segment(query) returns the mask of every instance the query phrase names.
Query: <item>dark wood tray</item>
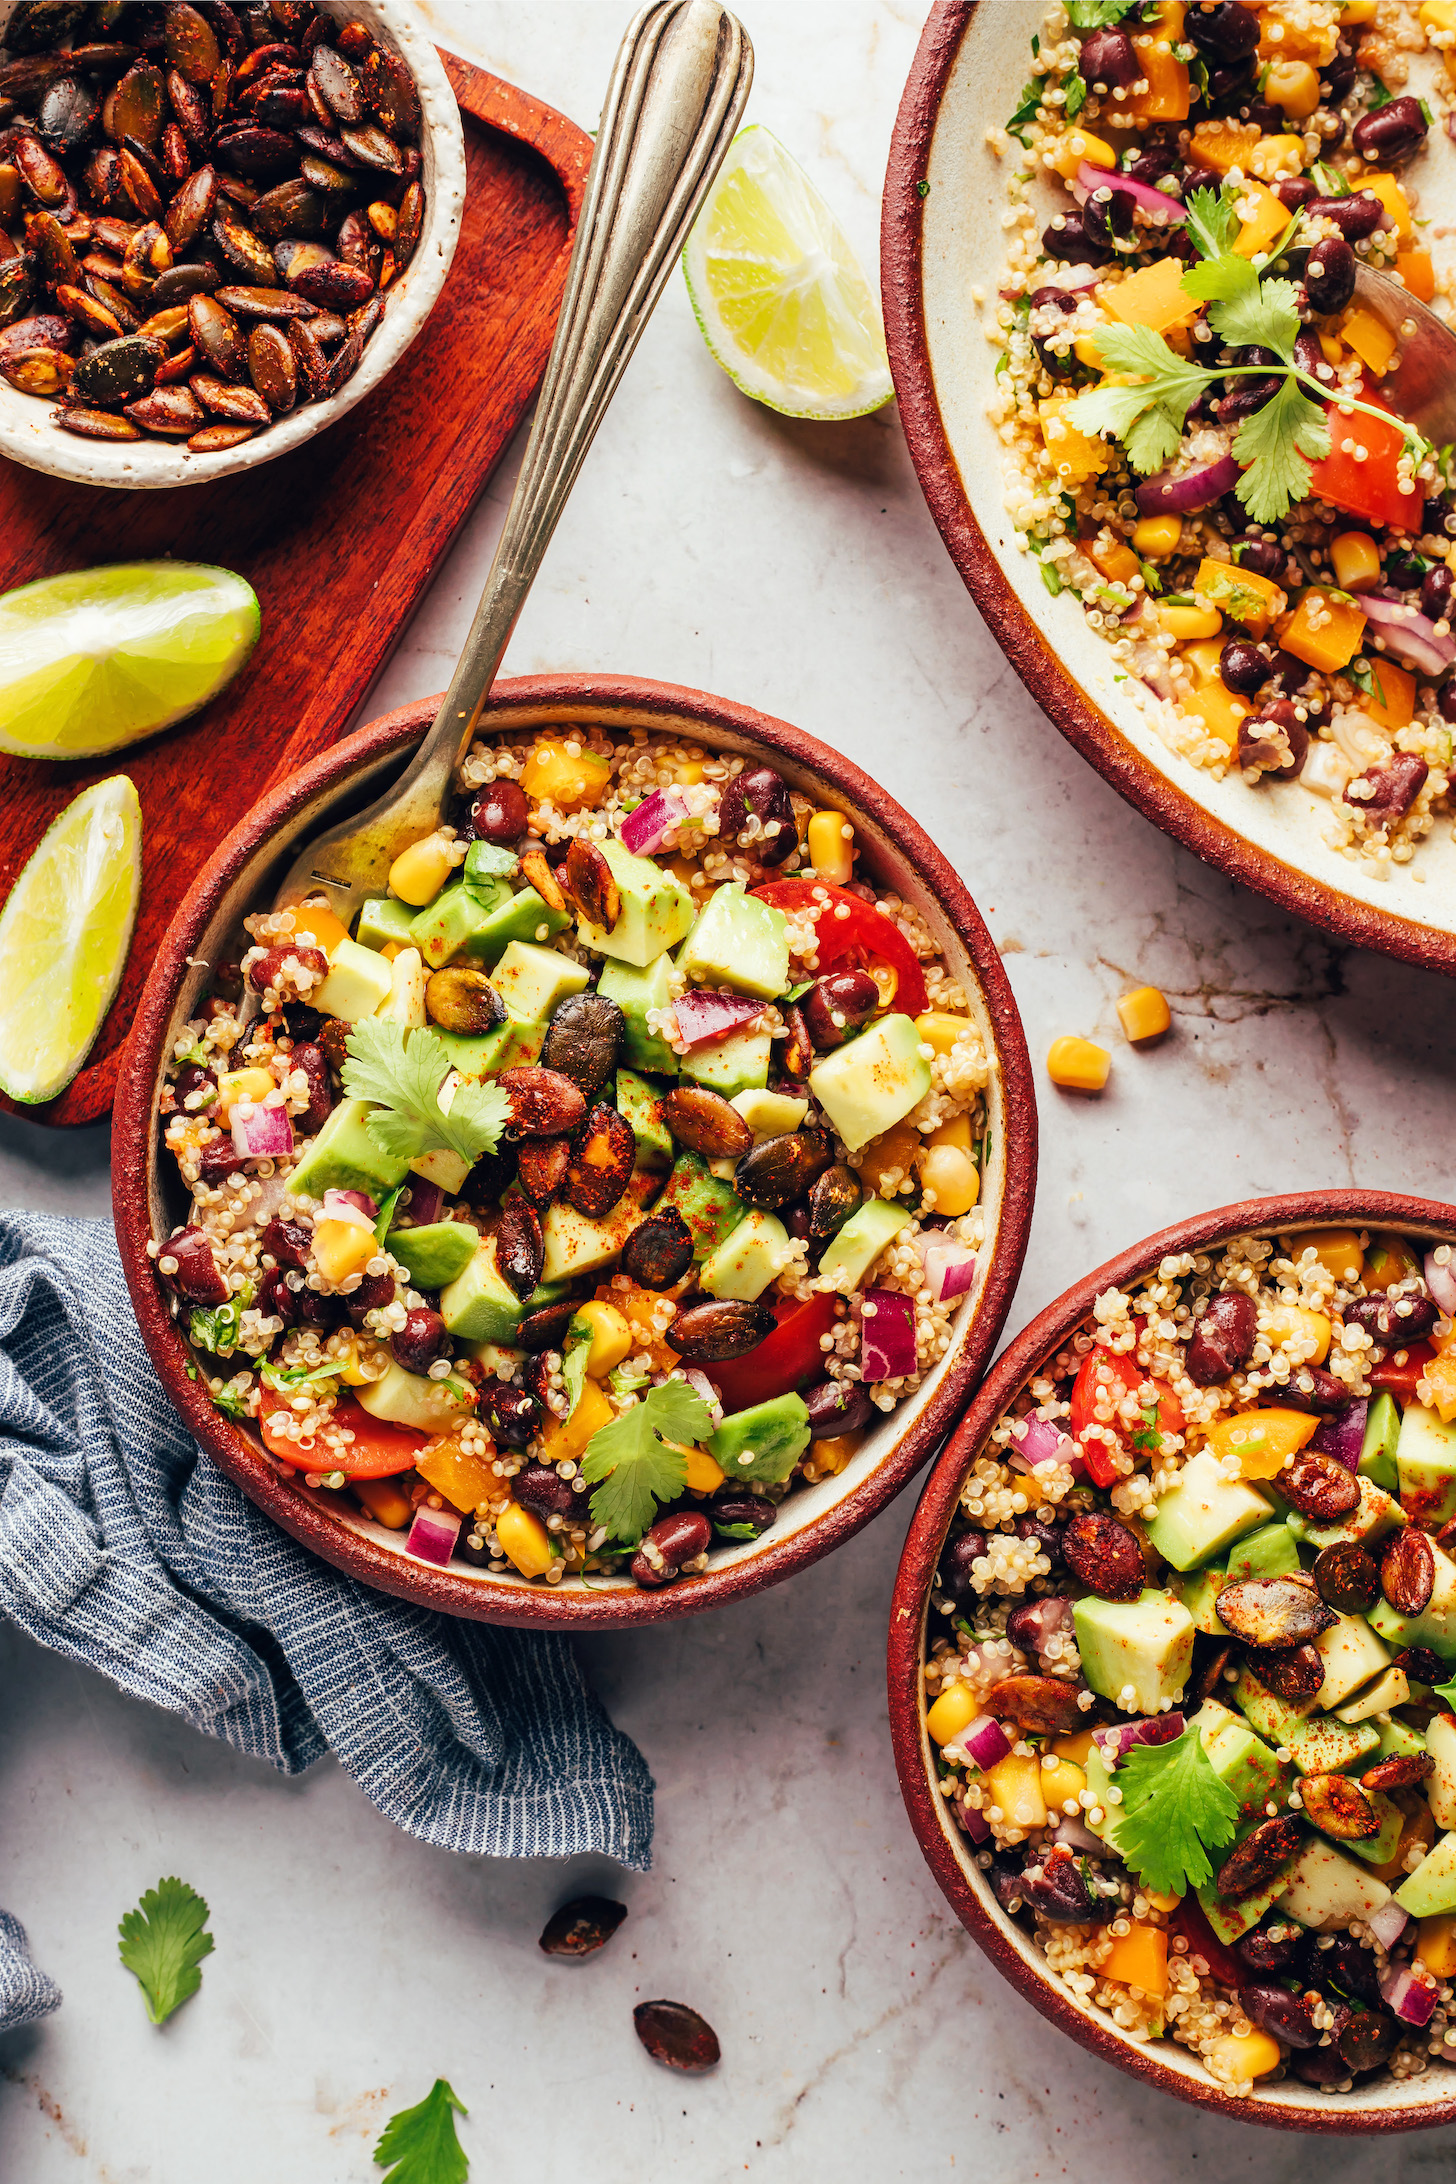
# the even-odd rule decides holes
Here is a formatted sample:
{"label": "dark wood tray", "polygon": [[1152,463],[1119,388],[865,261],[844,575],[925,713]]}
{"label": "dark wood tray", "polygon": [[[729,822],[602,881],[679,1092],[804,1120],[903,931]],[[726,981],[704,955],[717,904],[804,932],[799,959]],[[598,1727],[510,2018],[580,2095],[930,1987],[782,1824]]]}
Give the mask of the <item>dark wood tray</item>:
{"label": "dark wood tray", "polygon": [[73,1125],[99,1120],[110,1110],[121,1049],[159,941],[197,871],[264,790],[331,745],[351,724],[534,395],[549,351],[592,145],[584,131],[527,94],[448,54],[442,54],[464,118],[468,181],[462,233],[445,289],[425,327],[380,387],[341,421],[289,455],[217,483],[145,493],[76,486],[0,460],[0,591],[69,568],[166,555],[231,567],[252,582],[263,608],[262,640],[245,674],[195,719],[96,766],[0,759],[0,900],[57,812],[89,782],[125,771],[142,799],[144,881],[136,934],[119,994],[86,1066],[57,1101],[19,1111],[40,1122]]}

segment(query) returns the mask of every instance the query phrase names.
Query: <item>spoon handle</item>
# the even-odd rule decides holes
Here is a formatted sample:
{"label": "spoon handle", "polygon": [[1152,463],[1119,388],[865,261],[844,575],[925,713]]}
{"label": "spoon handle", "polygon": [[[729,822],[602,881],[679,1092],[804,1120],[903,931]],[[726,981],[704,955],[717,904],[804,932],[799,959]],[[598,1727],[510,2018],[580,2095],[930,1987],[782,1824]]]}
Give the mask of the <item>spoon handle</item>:
{"label": "spoon handle", "polygon": [[622,43],[605,101],[555,336],[524,458],[481,601],[447,693],[409,769],[387,795],[356,818],[326,833],[295,863],[277,897],[285,904],[322,885],[341,917],[383,884],[397,850],[438,825],[457,766],[480,718],[507,643],[589,446],[737,128],[751,83],[753,48],[737,20],[713,0],[654,0],[636,18]]}

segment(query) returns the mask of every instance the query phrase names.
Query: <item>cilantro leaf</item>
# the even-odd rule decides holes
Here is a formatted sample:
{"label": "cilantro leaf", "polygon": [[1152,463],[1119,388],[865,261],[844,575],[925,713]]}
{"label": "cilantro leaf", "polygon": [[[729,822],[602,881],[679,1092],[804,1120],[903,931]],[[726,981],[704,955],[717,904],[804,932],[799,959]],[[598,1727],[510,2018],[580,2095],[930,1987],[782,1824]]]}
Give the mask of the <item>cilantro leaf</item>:
{"label": "cilantro leaf", "polygon": [[1456,1710],[1456,1677],[1446,1684],[1431,1687],[1433,1697],[1443,1700],[1449,1709]]}
{"label": "cilantro leaf", "polygon": [[1072,27],[1085,30],[1099,28],[1117,24],[1138,4],[1138,0],[1067,0],[1067,15]]}
{"label": "cilantro leaf", "polygon": [[568,1418],[572,1415],[581,1399],[586,1375],[587,1360],[595,1334],[590,1321],[578,1312],[569,1323],[563,1348],[562,1372],[569,1403]]}
{"label": "cilantro leaf", "polygon": [[156,2025],[164,2022],[201,1986],[199,1963],[214,1949],[214,1941],[206,1926],[209,1905],[189,1885],[174,1877],[160,1880],[118,1924],[120,1960],[141,1985],[149,2018]]}
{"label": "cilantro leaf", "polygon": [[1371,88],[1368,101],[1368,112],[1378,112],[1393,101],[1395,94],[1390,91],[1378,76],[1372,78]]}
{"label": "cilantro leaf", "polygon": [[1241,425],[1232,445],[1237,461],[1248,466],[1235,491],[1255,522],[1268,525],[1282,520],[1292,503],[1302,500],[1308,493],[1312,471],[1304,458],[1319,459],[1330,453],[1330,437],[1320,407],[1304,394],[1294,379],[1288,377],[1275,397]]}
{"label": "cilantro leaf", "polygon": [[496,1084],[461,1080],[455,1087],[448,1114],[440,1107],[439,1090],[451,1067],[447,1051],[434,1031],[368,1018],[356,1023],[345,1039],[348,1058],[341,1076],[346,1095],[377,1104],[365,1120],[370,1135],[386,1154],[409,1161],[433,1149],[450,1150],[473,1164],[484,1153],[494,1150],[511,1113],[508,1095]]}
{"label": "cilantro leaf", "polygon": [[1258,276],[1249,260],[1232,252],[1206,255],[1183,274],[1181,285],[1185,291],[1202,301],[1220,303],[1237,303],[1251,295],[1257,298],[1260,286]]}
{"label": "cilantro leaf", "polygon": [[1085,105],[1088,95],[1088,87],[1080,72],[1074,72],[1064,80],[1065,101],[1064,116],[1069,121],[1073,120]]}
{"label": "cilantro leaf", "polygon": [[1143,326],[1101,328],[1095,337],[1101,361],[1109,370],[1135,374],[1143,384],[1128,386],[1100,386],[1079,396],[1064,413],[1078,430],[1091,435],[1110,431],[1122,440],[1134,468],[1146,475],[1162,467],[1178,449],[1188,406],[1216,376],[1180,358],[1160,336]]}
{"label": "cilantro leaf", "polygon": [[1045,86],[1042,78],[1032,78],[1024,87],[1017,107],[1005,125],[1008,134],[1015,136],[1026,146],[1027,139],[1023,132],[1036,118],[1037,110],[1043,99]]}
{"label": "cilantro leaf", "polygon": [[389,2170],[384,2184],[466,2184],[470,2164],[459,2142],[454,2115],[469,2113],[446,2080],[438,2078],[422,2102],[389,2118],[374,2152],[374,2163]]}
{"label": "cilantro leaf", "polygon": [[[1187,231],[1202,259],[1216,259],[1228,251],[1240,223],[1234,202],[1237,191],[1225,182],[1217,192],[1204,187],[1191,193],[1185,205]],[[1185,274],[1184,285],[1189,285]]]}
{"label": "cilantro leaf", "polygon": [[1117,1842],[1128,1864],[1148,1886],[1179,1895],[1204,1884],[1213,1874],[1211,1856],[1233,1840],[1239,1807],[1233,1792],[1215,1772],[1196,1728],[1188,1727],[1178,1739],[1158,1746],[1135,1745],[1125,1758],[1115,1777],[1123,1795]]}
{"label": "cilantro leaf", "polygon": [[1321,195],[1328,197],[1343,197],[1351,194],[1349,184],[1344,175],[1327,162],[1320,161],[1309,170],[1310,175]]}
{"label": "cilantro leaf", "polygon": [[250,1413],[246,1395],[228,1384],[211,1397],[214,1406],[226,1415],[241,1420],[249,1417]]}
{"label": "cilantro leaf", "polygon": [[1373,698],[1383,707],[1387,705],[1388,701],[1375,664],[1362,655],[1358,655],[1348,663],[1343,671],[1350,681],[1367,696]]}
{"label": "cilantro leaf", "polygon": [[592,1518],[620,1542],[636,1542],[651,1523],[658,1503],[671,1499],[683,1489],[686,1461],[681,1447],[668,1447],[667,1442],[691,1444],[712,1430],[708,1404],[683,1381],[668,1381],[651,1389],[644,1398],[592,1435],[581,1461],[582,1476],[597,1489],[591,1501]]}
{"label": "cilantro leaf", "polygon": [[[1294,284],[1274,278],[1261,283],[1256,274],[1251,281],[1212,305],[1207,316],[1216,333],[1232,347],[1258,346],[1271,349],[1288,363],[1300,328]],[[1246,262],[1231,256],[1194,269],[1185,280],[1212,273],[1217,269]]]}

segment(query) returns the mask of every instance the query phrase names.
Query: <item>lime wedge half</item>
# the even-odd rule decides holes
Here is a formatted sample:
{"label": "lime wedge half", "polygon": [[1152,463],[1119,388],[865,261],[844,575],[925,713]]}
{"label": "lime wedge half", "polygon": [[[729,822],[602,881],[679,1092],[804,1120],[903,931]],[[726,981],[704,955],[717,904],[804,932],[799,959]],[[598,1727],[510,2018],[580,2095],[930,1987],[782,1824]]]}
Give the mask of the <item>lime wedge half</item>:
{"label": "lime wedge half", "polygon": [[806,174],[768,130],[754,125],[739,133],[684,247],[684,271],[695,314],[712,355],[745,394],[791,416],[840,420],[873,411],[891,398],[893,389],[877,300],[840,226]]}
{"label": "lime wedge half", "polygon": [[222,568],[169,561],[114,565],[45,578],[0,597],[0,750],[27,758],[86,759],[108,754],[170,725],[207,702],[234,677],[249,658],[260,632],[260,610],[255,594],[242,578]]}
{"label": "lime wedge half", "polygon": [[93,784],[57,816],[21,873],[0,912],[0,1089],[17,1102],[36,1103],[56,1098],[82,1066],[115,995],[130,946],[141,887],[141,811],[135,786],[120,774]]}

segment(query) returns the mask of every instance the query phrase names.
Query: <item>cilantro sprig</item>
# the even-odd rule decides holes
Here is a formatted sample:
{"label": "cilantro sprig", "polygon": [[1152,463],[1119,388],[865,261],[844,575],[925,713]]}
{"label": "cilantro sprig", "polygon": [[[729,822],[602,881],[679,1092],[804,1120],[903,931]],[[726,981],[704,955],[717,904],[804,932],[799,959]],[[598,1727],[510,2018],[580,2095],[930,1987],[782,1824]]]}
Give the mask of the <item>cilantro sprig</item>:
{"label": "cilantro sprig", "polygon": [[1215,1870],[1211,1859],[1232,1841],[1237,1827],[1238,1799],[1213,1768],[1196,1727],[1190,1726],[1175,1740],[1156,1746],[1136,1745],[1126,1755],[1115,1776],[1123,1797],[1117,1831],[1117,1848],[1145,1884],[1161,1892],[1183,1894],[1208,1882]]}
{"label": "cilantro sprig", "polygon": [[1141,4],[1141,0],[1067,0],[1067,12],[1070,25],[1076,29],[1088,30],[1117,24]]}
{"label": "cilantro sprig", "polygon": [[410,1161],[431,1150],[449,1150],[473,1164],[482,1154],[494,1151],[511,1114],[509,1096],[495,1083],[460,1081],[455,1088],[448,1114],[440,1107],[439,1090],[451,1067],[448,1051],[434,1031],[368,1018],[356,1023],[346,1038],[347,1059],[341,1077],[346,1095],[376,1104],[365,1120],[369,1134],[387,1155]]}
{"label": "cilantro sprig", "polygon": [[591,1436],[581,1462],[582,1476],[596,1488],[591,1501],[591,1517],[621,1544],[635,1543],[651,1524],[657,1504],[676,1498],[685,1483],[686,1458],[681,1445],[700,1441],[712,1428],[708,1403],[683,1381],[670,1380],[649,1390],[642,1399]]}
{"label": "cilantro sprig", "polygon": [[466,2184],[470,2164],[459,2141],[454,2115],[469,2113],[448,2082],[440,2078],[421,2102],[390,2117],[374,2151],[373,2161],[388,2172],[383,2184]]}
{"label": "cilantro sprig", "polygon": [[143,1894],[137,1907],[124,1915],[118,1926],[120,1960],[140,1984],[151,2023],[161,2025],[201,1987],[200,1963],[214,1949],[214,1940],[207,1928],[209,1909],[204,1899],[186,1883],[174,1877],[163,1879]]}

